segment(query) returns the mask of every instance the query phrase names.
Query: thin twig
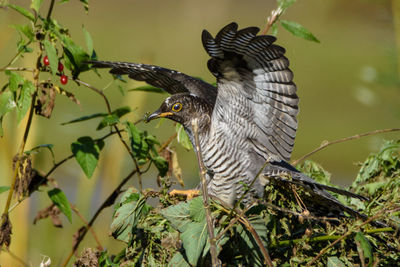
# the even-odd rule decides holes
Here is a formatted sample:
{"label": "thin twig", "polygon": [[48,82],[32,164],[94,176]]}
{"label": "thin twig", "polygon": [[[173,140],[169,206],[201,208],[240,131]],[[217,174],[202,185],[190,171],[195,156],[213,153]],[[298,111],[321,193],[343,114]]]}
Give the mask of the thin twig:
{"label": "thin twig", "polygon": [[[18,156],[15,166],[14,174],[12,179],[10,188],[8,194],[6,204],[4,208],[3,215],[6,215],[2,217],[4,221],[8,216],[10,206],[15,187],[15,185],[19,170],[21,162],[20,158],[22,157],[28,137],[33,117],[35,103],[37,94],[36,91],[33,94],[31,102],[29,114],[22,141],[19,149]],[[34,73],[34,78],[36,89],[38,88],[39,71],[37,69]],[[41,55],[41,53],[40,52],[38,59],[39,62]]]}
{"label": "thin twig", "polygon": [[161,151],[165,149],[177,136],[177,135],[176,131],[174,134],[170,136],[166,142],[161,145],[159,151]]}
{"label": "thin twig", "polygon": [[[42,182],[46,181],[51,174],[60,166],[67,161],[75,157],[74,156],[73,153],[65,158],[54,164],[52,168],[44,175],[42,180],[37,184],[41,185],[42,183]],[[9,209],[9,213],[10,212],[13,210],[22,202],[27,198],[30,196],[25,196],[22,198],[18,199],[18,201],[13,204]],[[97,141],[104,140],[110,136],[111,136],[117,133],[115,132],[110,132],[102,137],[94,140],[95,141]]]}
{"label": "thin twig", "polygon": [[[264,246],[261,239],[258,234],[254,228],[245,216],[244,214],[247,210],[249,208],[253,205],[252,204],[244,210],[242,212],[238,209],[233,209],[229,210],[224,207],[225,206],[220,206],[221,209],[225,212],[231,215],[234,214],[239,221],[243,224],[252,235],[254,239],[259,247],[264,258],[264,264],[268,266],[269,267],[273,267],[273,264],[267,249]],[[233,226],[232,220],[231,222],[227,228]],[[224,230],[226,233],[225,229]]]}
{"label": "thin twig", "polygon": [[214,236],[214,232],[213,223],[209,202],[209,197],[207,189],[207,184],[205,176],[206,172],[205,165],[204,167],[201,151],[198,133],[198,120],[194,119],[192,122],[192,126],[194,133],[195,145],[196,149],[197,157],[200,172],[201,186],[202,184],[203,205],[205,210],[206,216],[207,229],[209,237],[210,243],[210,251],[212,263],[212,267],[220,266],[220,263],[218,259],[216,245],[216,240]]}
{"label": "thin twig", "polygon": [[[140,191],[143,192],[142,181],[141,173],[140,170],[139,165],[133,153],[129,147],[129,146],[125,141],[122,136],[119,129],[118,129],[117,125],[114,125],[113,127],[117,133],[119,137],[120,140],[131,157],[133,161],[136,168],[138,178],[139,186]],[[85,86],[100,95],[101,95],[104,100],[106,104],[107,108],[109,114],[112,114],[111,106],[108,100],[103,91],[98,89],[90,84],[76,78],[72,78],[74,81]]]}
{"label": "thin twig", "polygon": [[278,7],[278,8],[274,10],[271,12],[271,16],[268,17],[266,26],[262,32],[262,33],[260,34],[265,35],[267,34],[269,30],[278,19],[282,13],[283,11],[281,7]]}
{"label": "thin twig", "polygon": [[51,14],[53,10],[55,0],[51,0],[50,6],[48,12],[46,19],[49,20],[51,16]]}
{"label": "thin twig", "polygon": [[328,249],[329,249],[342,240],[346,238],[355,231],[360,229],[363,226],[375,220],[382,215],[383,212],[387,213],[390,211],[387,209],[383,209],[379,211],[375,215],[369,218],[365,221],[359,225],[353,228],[354,229],[351,228],[343,235],[327,246],[320,251],[306,266],[312,266],[322,255],[326,253]]}
{"label": "thin twig", "polygon": [[87,224],[80,236],[78,237],[76,242],[67,258],[62,265],[62,266],[66,267],[68,263],[76,251],[88,231],[92,226],[95,221],[100,214],[102,210],[112,205],[117,197],[122,192],[121,189],[130,179],[136,172],[136,169],[130,172],[111,193],[108,197],[97,210],[90,221]]}
{"label": "thin twig", "polygon": [[14,259],[24,266],[29,267],[30,265],[24,262],[22,259],[12,252],[7,248],[3,249],[2,250],[6,252]]}
{"label": "thin twig", "polygon": [[262,253],[264,257],[264,264],[265,264],[269,267],[273,267],[273,264],[268,252],[268,251],[263,244],[261,239],[256,231],[249,221],[248,221],[246,217],[243,216],[240,220],[243,223],[253,236]]}
{"label": "thin twig", "polygon": [[[2,68],[0,70],[1,71],[7,70],[9,66],[13,64],[18,58],[22,53],[25,50],[21,48],[17,53],[9,62],[9,63]],[[26,47],[31,44],[31,41],[29,41],[23,46]]]}
{"label": "thin twig", "polygon": [[[284,240],[273,243],[268,247],[273,248],[287,246],[295,244],[302,242],[317,242],[330,241],[334,241],[342,237],[343,236],[337,235],[327,235],[323,236],[319,236],[306,238],[302,238],[289,240]],[[379,233],[388,232],[394,232],[395,230],[390,227],[385,227],[387,228],[380,228],[368,230],[365,230],[364,233],[367,234]]]}
{"label": "thin twig", "polygon": [[395,128],[391,129],[385,129],[377,130],[361,134],[359,134],[344,138],[332,141],[323,141],[321,145],[317,148],[298,159],[292,162],[292,165],[296,165],[300,162],[319,151],[331,145],[348,141],[362,138],[363,137],[377,134],[391,132],[400,131],[400,128]]}
{"label": "thin twig", "polygon": [[79,211],[76,206],[71,203],[70,204],[70,205],[72,209],[78,216],[85,225],[90,231],[96,242],[98,247],[97,247],[99,251],[103,251],[104,250],[103,247],[100,242],[93,228],[88,226],[88,223],[81,213]]}
{"label": "thin twig", "polygon": [[[86,227],[82,234],[78,237],[77,241],[69,255],[65,261],[62,266],[66,266],[76,251],[79,245],[82,241],[84,238],[87,232],[88,228],[90,229],[93,224],[101,212],[103,210],[114,203],[115,200],[121,192],[121,189],[137,171],[136,169],[135,169],[123,179],[117,187],[113,190],[109,196],[102,204],[97,210],[93,217],[92,218],[89,223],[87,223]],[[167,146],[162,146],[163,148],[158,151],[160,152]]]}

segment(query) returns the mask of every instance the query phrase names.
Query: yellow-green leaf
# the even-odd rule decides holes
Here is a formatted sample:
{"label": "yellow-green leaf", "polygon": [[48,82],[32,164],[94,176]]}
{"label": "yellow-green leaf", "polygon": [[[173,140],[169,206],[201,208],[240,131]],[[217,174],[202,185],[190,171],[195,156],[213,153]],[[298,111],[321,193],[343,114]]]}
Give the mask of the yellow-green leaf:
{"label": "yellow-green leaf", "polygon": [[63,191],[62,192],[59,188],[55,188],[49,191],[48,190],[48,195],[51,200],[60,210],[68,219],[71,223],[72,222],[72,218],[71,209],[69,202],[66,196]]}
{"label": "yellow-green leaf", "polygon": [[302,38],[308,40],[320,43],[320,41],[308,30],[298,23],[293,21],[281,20],[280,22],[283,27],[294,35]]}

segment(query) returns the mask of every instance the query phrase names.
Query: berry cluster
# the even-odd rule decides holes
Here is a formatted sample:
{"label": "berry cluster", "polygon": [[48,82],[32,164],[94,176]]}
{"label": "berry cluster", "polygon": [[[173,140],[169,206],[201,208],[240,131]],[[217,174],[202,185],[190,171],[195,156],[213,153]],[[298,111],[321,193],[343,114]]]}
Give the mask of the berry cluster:
{"label": "berry cluster", "polygon": [[[61,74],[60,79],[61,84],[66,85],[68,81],[68,77],[66,75],[65,76],[63,72],[64,68],[64,65],[60,62],[58,62],[58,70]],[[45,66],[49,66],[50,62],[47,55],[43,58],[43,62]]]}

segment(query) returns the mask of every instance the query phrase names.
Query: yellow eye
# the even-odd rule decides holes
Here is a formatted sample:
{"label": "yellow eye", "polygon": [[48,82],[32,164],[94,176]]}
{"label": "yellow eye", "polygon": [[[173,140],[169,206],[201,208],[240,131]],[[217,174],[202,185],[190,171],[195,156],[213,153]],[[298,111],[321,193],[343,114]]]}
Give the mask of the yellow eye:
{"label": "yellow eye", "polygon": [[179,112],[182,108],[182,104],[178,102],[176,103],[172,106],[172,111],[177,112]]}

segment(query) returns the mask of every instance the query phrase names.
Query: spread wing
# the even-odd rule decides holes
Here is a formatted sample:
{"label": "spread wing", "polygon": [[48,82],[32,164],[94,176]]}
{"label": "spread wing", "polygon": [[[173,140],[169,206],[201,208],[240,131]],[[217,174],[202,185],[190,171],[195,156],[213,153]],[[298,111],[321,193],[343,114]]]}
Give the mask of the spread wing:
{"label": "spread wing", "polygon": [[215,102],[217,94],[217,88],[201,80],[177,71],[157,66],[142,64],[122,62],[96,61],[88,61],[87,63],[93,64],[92,66],[96,68],[111,68],[110,73],[121,75],[127,74],[129,78],[140,81],[144,81],[149,84],[164,90],[171,94],[183,93],[187,92],[208,100],[212,105]]}
{"label": "spread wing", "polygon": [[298,99],[296,86],[292,81],[293,75],[289,68],[289,61],[284,55],[285,49],[272,43],[277,39],[273,36],[257,35],[259,29],[255,27],[247,28],[237,31],[237,23],[232,23],[224,27],[214,39],[210,33],[204,30],[202,36],[203,45],[211,58],[208,62],[208,69],[217,77],[218,89],[218,94],[214,110],[218,109],[220,120],[225,120],[226,124],[236,125],[246,123],[249,130],[247,139],[251,141],[255,152],[265,158],[273,157],[282,160],[289,160],[292,150],[297,129]]}

